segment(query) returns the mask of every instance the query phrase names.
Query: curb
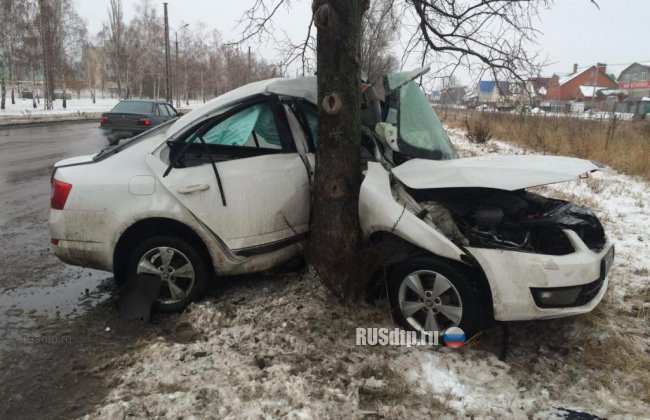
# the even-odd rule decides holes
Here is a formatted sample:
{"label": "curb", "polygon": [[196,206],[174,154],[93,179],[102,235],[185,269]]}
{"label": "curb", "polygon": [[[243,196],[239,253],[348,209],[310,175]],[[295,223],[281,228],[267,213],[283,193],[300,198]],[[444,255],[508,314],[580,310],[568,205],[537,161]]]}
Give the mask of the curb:
{"label": "curb", "polygon": [[[64,114],[56,115],[50,115],[31,117],[18,116],[14,117],[9,116],[5,117],[0,117],[0,129],[11,128],[17,128],[29,126],[37,126],[58,124],[67,123],[73,123],[96,122],[99,124],[99,119],[104,112],[97,112],[93,113]],[[178,111],[181,116],[192,110],[190,109],[179,109]]]}
{"label": "curb", "polygon": [[0,129],[5,128],[13,128],[18,127],[47,125],[65,123],[99,122],[99,119],[102,113],[98,112],[99,113],[85,113],[66,115],[57,115],[38,117],[18,117],[14,118],[12,117],[0,118]]}

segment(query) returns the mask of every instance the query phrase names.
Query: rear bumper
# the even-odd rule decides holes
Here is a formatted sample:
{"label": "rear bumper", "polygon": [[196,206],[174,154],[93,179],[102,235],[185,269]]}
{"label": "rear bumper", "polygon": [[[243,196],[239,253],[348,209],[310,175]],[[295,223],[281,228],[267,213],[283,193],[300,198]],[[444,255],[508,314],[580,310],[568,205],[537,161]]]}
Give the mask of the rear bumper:
{"label": "rear bumper", "polygon": [[[495,319],[502,321],[510,321],[557,318],[571,316],[590,312],[596,307],[605,295],[608,284],[607,274],[611,264],[603,264],[608,252],[614,248],[609,242],[598,252],[591,251],[573,231],[565,231],[575,248],[575,253],[559,256],[528,253],[493,249],[467,248],[481,265],[490,285]],[[563,302],[561,296],[558,300],[558,293],[565,293]]]}
{"label": "rear bumper", "polygon": [[147,131],[147,129],[132,129],[126,128],[122,129],[118,128],[114,128],[100,127],[100,131],[101,130],[104,136],[109,137],[122,139],[123,138],[129,138]]}
{"label": "rear bumper", "polygon": [[108,271],[113,271],[113,245],[109,239],[112,238],[110,226],[114,225],[114,217],[112,213],[104,211],[83,211],[51,210],[49,216],[49,226],[51,238],[55,240],[51,247],[53,253],[64,262],[68,264]]}

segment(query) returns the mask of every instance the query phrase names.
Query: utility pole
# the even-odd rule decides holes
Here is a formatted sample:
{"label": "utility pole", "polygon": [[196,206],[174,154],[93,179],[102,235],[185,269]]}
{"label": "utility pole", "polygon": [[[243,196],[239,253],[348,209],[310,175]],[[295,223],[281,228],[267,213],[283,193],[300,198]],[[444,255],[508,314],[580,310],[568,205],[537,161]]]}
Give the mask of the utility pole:
{"label": "utility pole", "polygon": [[252,76],[252,67],[251,52],[251,48],[249,45],[248,50],[248,66],[247,83],[250,83]]}
{"label": "utility pole", "polygon": [[596,63],[593,80],[593,87],[591,101],[591,112],[592,116],[594,114],[595,102],[596,91],[599,68],[600,68],[600,63]]}
{"label": "utility pole", "polygon": [[173,30],[175,34],[175,61],[174,82],[176,94],[176,107],[179,108],[180,106],[180,100],[179,79],[179,74],[178,61],[179,57],[178,48],[178,33],[179,31],[188,27],[189,23],[182,26],[175,30]]}
{"label": "utility pole", "polygon": [[166,99],[167,103],[172,104],[173,102],[173,98],[171,88],[170,56],[169,39],[169,31],[168,8],[168,4],[166,1],[164,4],[164,14],[165,36],[165,47],[166,69]]}
{"label": "utility pole", "polygon": [[175,63],[174,78],[174,82],[176,94],[176,108],[180,108],[180,91],[178,87],[179,86],[178,75],[179,77],[178,58],[178,34],[176,30],[175,33]]}

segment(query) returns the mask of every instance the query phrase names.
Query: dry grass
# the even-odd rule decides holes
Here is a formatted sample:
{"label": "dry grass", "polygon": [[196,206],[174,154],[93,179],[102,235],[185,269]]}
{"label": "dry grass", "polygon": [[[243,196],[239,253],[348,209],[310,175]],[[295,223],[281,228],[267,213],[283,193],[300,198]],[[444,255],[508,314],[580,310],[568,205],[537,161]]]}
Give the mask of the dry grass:
{"label": "dry grass", "polygon": [[627,174],[641,176],[650,181],[650,121],[601,121],[572,118],[539,116],[521,116],[516,114],[496,113],[483,114],[475,111],[446,112],[440,111],[440,115],[446,124],[458,128],[486,124],[490,134],[494,138],[512,142],[539,150],[561,155],[574,156],[599,161]]}

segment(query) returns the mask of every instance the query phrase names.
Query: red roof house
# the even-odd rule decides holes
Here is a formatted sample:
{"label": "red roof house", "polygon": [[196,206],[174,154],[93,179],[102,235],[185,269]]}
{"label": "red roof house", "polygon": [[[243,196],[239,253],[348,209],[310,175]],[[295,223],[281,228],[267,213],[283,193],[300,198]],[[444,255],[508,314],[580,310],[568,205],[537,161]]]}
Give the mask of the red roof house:
{"label": "red roof house", "polygon": [[581,87],[593,87],[605,89],[605,88],[616,89],[618,86],[616,80],[606,74],[606,64],[598,63],[597,65],[578,71],[578,64],[574,65],[573,73],[567,74],[554,74],[549,84],[546,97],[547,100],[558,101],[568,101],[575,100],[578,94],[585,94],[585,88],[581,92]]}

